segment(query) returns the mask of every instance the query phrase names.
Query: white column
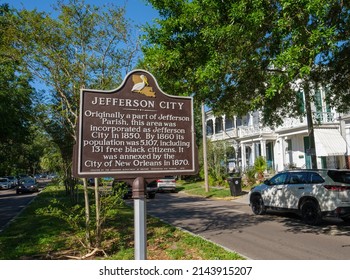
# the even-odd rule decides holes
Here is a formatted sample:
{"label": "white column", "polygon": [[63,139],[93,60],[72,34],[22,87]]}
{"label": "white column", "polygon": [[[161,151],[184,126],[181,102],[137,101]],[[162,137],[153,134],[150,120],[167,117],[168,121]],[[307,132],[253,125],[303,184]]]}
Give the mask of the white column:
{"label": "white column", "polygon": [[246,168],[246,148],[245,144],[241,143],[241,156],[242,170],[244,171]]}
{"label": "white column", "polygon": [[249,165],[251,166],[255,165],[254,164],[256,156],[255,151],[255,143],[252,143],[251,146],[251,153],[249,161]]}
{"label": "white column", "polygon": [[266,149],[266,140],[262,139],[261,141],[260,139],[261,151],[261,155],[266,159],[267,154]]}

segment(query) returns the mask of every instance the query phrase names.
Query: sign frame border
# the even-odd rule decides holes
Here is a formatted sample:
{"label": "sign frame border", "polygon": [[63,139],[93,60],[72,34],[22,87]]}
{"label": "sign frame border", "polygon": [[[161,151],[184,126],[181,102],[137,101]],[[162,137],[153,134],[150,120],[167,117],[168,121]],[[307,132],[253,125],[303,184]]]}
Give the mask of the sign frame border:
{"label": "sign frame border", "polygon": [[[73,161],[73,163],[77,169],[75,173],[79,177],[83,178],[92,177],[108,177],[129,178],[134,178],[138,176],[141,176],[145,178],[154,178],[158,176],[171,175],[193,175],[198,173],[198,149],[196,143],[196,137],[194,123],[193,96],[176,96],[167,94],[160,88],[156,79],[150,72],[142,69],[134,69],[127,74],[118,88],[111,90],[104,90],[86,89],[84,88],[80,89],[79,113],[78,124],[78,143],[75,145],[77,149],[75,153],[77,161]],[[82,160],[82,143],[83,137],[82,133],[84,92],[90,91],[89,92],[109,94],[117,93],[126,83],[128,78],[136,72],[143,72],[151,76],[154,81],[157,88],[162,94],[171,98],[189,100],[191,103],[191,137],[192,169],[186,169],[182,170],[176,169],[152,170],[131,170],[109,171],[83,172],[81,164]]]}

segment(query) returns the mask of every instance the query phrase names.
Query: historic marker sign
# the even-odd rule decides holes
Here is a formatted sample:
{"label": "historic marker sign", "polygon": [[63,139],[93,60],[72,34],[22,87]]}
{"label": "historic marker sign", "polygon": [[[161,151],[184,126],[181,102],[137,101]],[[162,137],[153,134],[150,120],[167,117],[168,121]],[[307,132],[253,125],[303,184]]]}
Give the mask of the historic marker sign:
{"label": "historic marker sign", "polygon": [[193,101],[191,97],[171,96],[164,93],[160,90],[155,79],[150,73],[143,70],[135,70],[128,74],[119,88],[112,91],[89,90],[85,89],[81,90],[78,141],[76,148],[77,155],[74,173],[79,177],[86,177],[117,176],[121,178],[132,178],[140,175],[145,178],[149,178],[162,175],[193,174],[197,173],[197,159],[193,115]]}

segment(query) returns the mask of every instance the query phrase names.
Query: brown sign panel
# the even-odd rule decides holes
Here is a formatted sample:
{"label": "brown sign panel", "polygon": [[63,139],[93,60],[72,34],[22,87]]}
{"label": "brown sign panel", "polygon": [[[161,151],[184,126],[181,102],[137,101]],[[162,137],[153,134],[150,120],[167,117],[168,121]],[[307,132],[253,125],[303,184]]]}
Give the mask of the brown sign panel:
{"label": "brown sign panel", "polygon": [[149,72],[142,70],[135,70],[128,74],[119,88],[112,91],[106,91],[82,89],[80,99],[80,112],[77,143],[75,148],[76,154],[73,171],[77,177],[90,177],[117,176],[121,178],[131,178],[137,176],[148,178],[164,175],[176,175],[195,174],[197,170],[197,148],[195,142],[195,138],[193,114],[193,101],[191,97],[171,96],[164,93],[160,90],[154,77]]}

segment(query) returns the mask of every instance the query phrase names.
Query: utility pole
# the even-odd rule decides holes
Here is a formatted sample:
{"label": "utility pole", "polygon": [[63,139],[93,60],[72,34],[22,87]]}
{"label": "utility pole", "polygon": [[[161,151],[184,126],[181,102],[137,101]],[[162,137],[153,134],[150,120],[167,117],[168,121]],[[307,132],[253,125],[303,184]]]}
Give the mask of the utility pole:
{"label": "utility pole", "polygon": [[206,128],[205,113],[205,109],[204,102],[202,102],[202,126],[203,144],[203,154],[204,168],[205,186],[205,191],[208,192],[209,192],[208,173],[207,153],[207,143]]}

